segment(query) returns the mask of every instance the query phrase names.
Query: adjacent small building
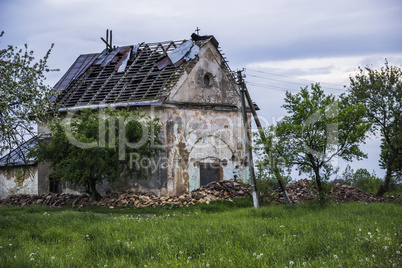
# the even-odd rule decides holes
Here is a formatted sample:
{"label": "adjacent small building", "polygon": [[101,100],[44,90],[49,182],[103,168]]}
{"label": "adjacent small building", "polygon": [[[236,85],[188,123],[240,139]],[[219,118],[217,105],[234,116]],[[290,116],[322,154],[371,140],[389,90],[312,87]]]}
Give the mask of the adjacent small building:
{"label": "adjacent small building", "polygon": [[[163,125],[161,139],[164,143],[164,150],[155,161],[151,162],[153,173],[152,178],[145,180],[138,178],[132,178],[123,185],[103,185],[100,191],[121,188],[144,192],[152,192],[158,195],[178,195],[186,191],[190,191],[215,180],[238,179],[247,181],[248,173],[245,143],[245,133],[242,120],[240,92],[234,76],[220,50],[218,41],[212,36],[201,36],[193,34],[190,40],[169,41],[150,43],[140,43],[133,45],[114,47],[110,46],[100,53],[80,55],[54,88],[60,91],[55,101],[63,107],[58,110],[61,114],[78,111],[84,108],[91,108],[97,111],[108,107],[136,109],[140,108],[150,116],[159,116]],[[33,176],[24,178],[21,183],[14,178],[17,171],[0,177],[1,198],[6,197],[8,189],[15,183],[23,186],[28,184],[24,193],[39,193],[52,190],[68,192],[81,190],[66,184],[55,188],[50,169],[45,165],[32,162]],[[49,135],[49,130],[45,125],[38,128],[39,135]]]}

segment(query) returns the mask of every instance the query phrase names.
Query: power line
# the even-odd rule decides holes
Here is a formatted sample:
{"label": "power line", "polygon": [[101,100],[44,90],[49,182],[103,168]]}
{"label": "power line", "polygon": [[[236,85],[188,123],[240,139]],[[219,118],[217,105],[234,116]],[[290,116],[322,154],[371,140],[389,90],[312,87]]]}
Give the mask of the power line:
{"label": "power line", "polygon": [[[261,84],[249,81],[245,82],[249,85],[258,87],[262,88],[273,89],[279,90],[284,92],[288,91],[292,91],[292,89],[281,87],[264,84]],[[294,89],[293,91],[295,91]]]}
{"label": "power line", "polygon": [[[284,92],[288,91],[291,92],[295,92],[299,90],[297,89],[287,88],[283,87],[275,86],[267,84],[255,83],[257,82],[250,81],[246,81],[246,84],[252,86],[262,88],[278,90]],[[325,87],[321,87],[324,89],[330,89],[332,88]],[[334,89],[332,90],[336,90],[338,89]]]}
{"label": "power line", "polygon": [[[277,74],[267,72],[259,70],[250,69],[246,69],[254,72],[261,73],[276,76],[280,77],[289,78],[291,79],[303,81],[310,82],[310,83],[313,82],[317,83],[317,81],[305,79],[294,77]],[[321,84],[333,85],[342,87],[346,87],[344,85],[336,84],[335,83],[319,82]],[[282,80],[276,80],[274,81],[279,81],[284,82],[297,84],[298,83]],[[266,77],[263,79],[268,79],[273,80],[275,79],[271,79]],[[337,89],[333,88],[332,89],[336,90],[340,90],[342,89]],[[252,76],[251,74],[250,76]],[[261,76],[260,78],[262,78]]]}
{"label": "power line", "polygon": [[[259,87],[266,88],[282,89],[290,91],[296,91],[296,90],[289,88],[280,87],[266,84],[257,83],[249,80],[247,83],[248,84]],[[282,80],[272,79],[264,77],[257,76],[251,75],[247,75],[250,77],[252,77],[264,79],[275,81],[282,83],[289,83],[297,85],[301,86],[300,87],[299,89],[305,87],[305,85],[304,84],[287,81]],[[344,91],[341,89],[333,88],[326,86],[321,86],[322,89],[327,90],[340,91]]]}

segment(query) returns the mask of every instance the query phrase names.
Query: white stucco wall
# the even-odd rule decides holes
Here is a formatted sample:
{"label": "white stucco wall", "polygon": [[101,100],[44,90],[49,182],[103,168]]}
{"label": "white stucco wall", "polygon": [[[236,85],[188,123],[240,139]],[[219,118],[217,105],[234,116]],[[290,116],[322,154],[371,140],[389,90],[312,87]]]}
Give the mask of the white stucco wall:
{"label": "white stucco wall", "polygon": [[12,194],[38,194],[38,170],[37,166],[29,166],[26,170],[22,167],[11,167],[8,169],[2,168],[0,171],[0,199],[3,199],[7,197]]}

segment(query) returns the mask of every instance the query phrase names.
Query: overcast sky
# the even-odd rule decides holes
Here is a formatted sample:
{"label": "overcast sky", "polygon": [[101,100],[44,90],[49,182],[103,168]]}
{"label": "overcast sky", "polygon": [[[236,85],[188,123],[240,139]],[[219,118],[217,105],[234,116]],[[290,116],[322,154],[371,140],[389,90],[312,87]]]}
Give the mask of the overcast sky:
{"label": "overcast sky", "polygon": [[[356,72],[358,66],[380,68],[386,58],[391,65],[402,66],[402,0],[359,0],[315,1],[309,0],[275,1],[233,0],[229,1],[135,0],[0,0],[0,30],[4,30],[5,34],[0,40],[1,49],[10,44],[22,47],[26,42],[38,58],[43,57],[51,43],[55,44],[49,62],[50,68],[59,68],[60,72],[50,74],[47,81],[51,86],[56,83],[80,54],[100,52],[105,48],[100,38],[105,36],[105,29],[113,29],[113,44],[118,46],[147,42],[188,39],[197,27],[201,28],[200,35],[214,35],[219,42],[232,70],[246,69],[246,79],[250,93],[261,109],[259,115],[271,124],[285,115],[282,105],[285,91],[297,92],[300,88],[319,81],[328,94],[339,94],[345,91],[344,85],[349,86],[349,76]],[[361,148],[368,154],[370,159],[350,164],[355,169],[363,167],[382,176],[384,172],[378,167],[379,141],[375,138]],[[341,172],[346,164],[340,162]]]}

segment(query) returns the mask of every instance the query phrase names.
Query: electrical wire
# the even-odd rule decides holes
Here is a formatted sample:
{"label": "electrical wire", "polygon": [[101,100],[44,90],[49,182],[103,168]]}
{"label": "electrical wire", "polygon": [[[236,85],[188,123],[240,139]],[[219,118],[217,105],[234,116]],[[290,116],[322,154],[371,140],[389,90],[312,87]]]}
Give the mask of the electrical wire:
{"label": "electrical wire", "polygon": [[[346,87],[344,85],[322,82],[317,82],[313,80],[309,80],[300,78],[293,77],[277,74],[267,72],[259,70],[250,69],[246,69],[248,70],[259,73],[281,77],[297,80],[304,81],[311,83],[311,82],[318,83],[323,86],[324,89],[326,89],[338,91],[345,91],[344,87]],[[271,78],[266,76],[261,76],[249,74],[246,76],[274,81],[299,85],[303,85],[304,86],[305,84],[296,82],[278,79]],[[330,87],[324,85],[333,85],[337,86],[342,87],[342,89],[338,88]]]}

